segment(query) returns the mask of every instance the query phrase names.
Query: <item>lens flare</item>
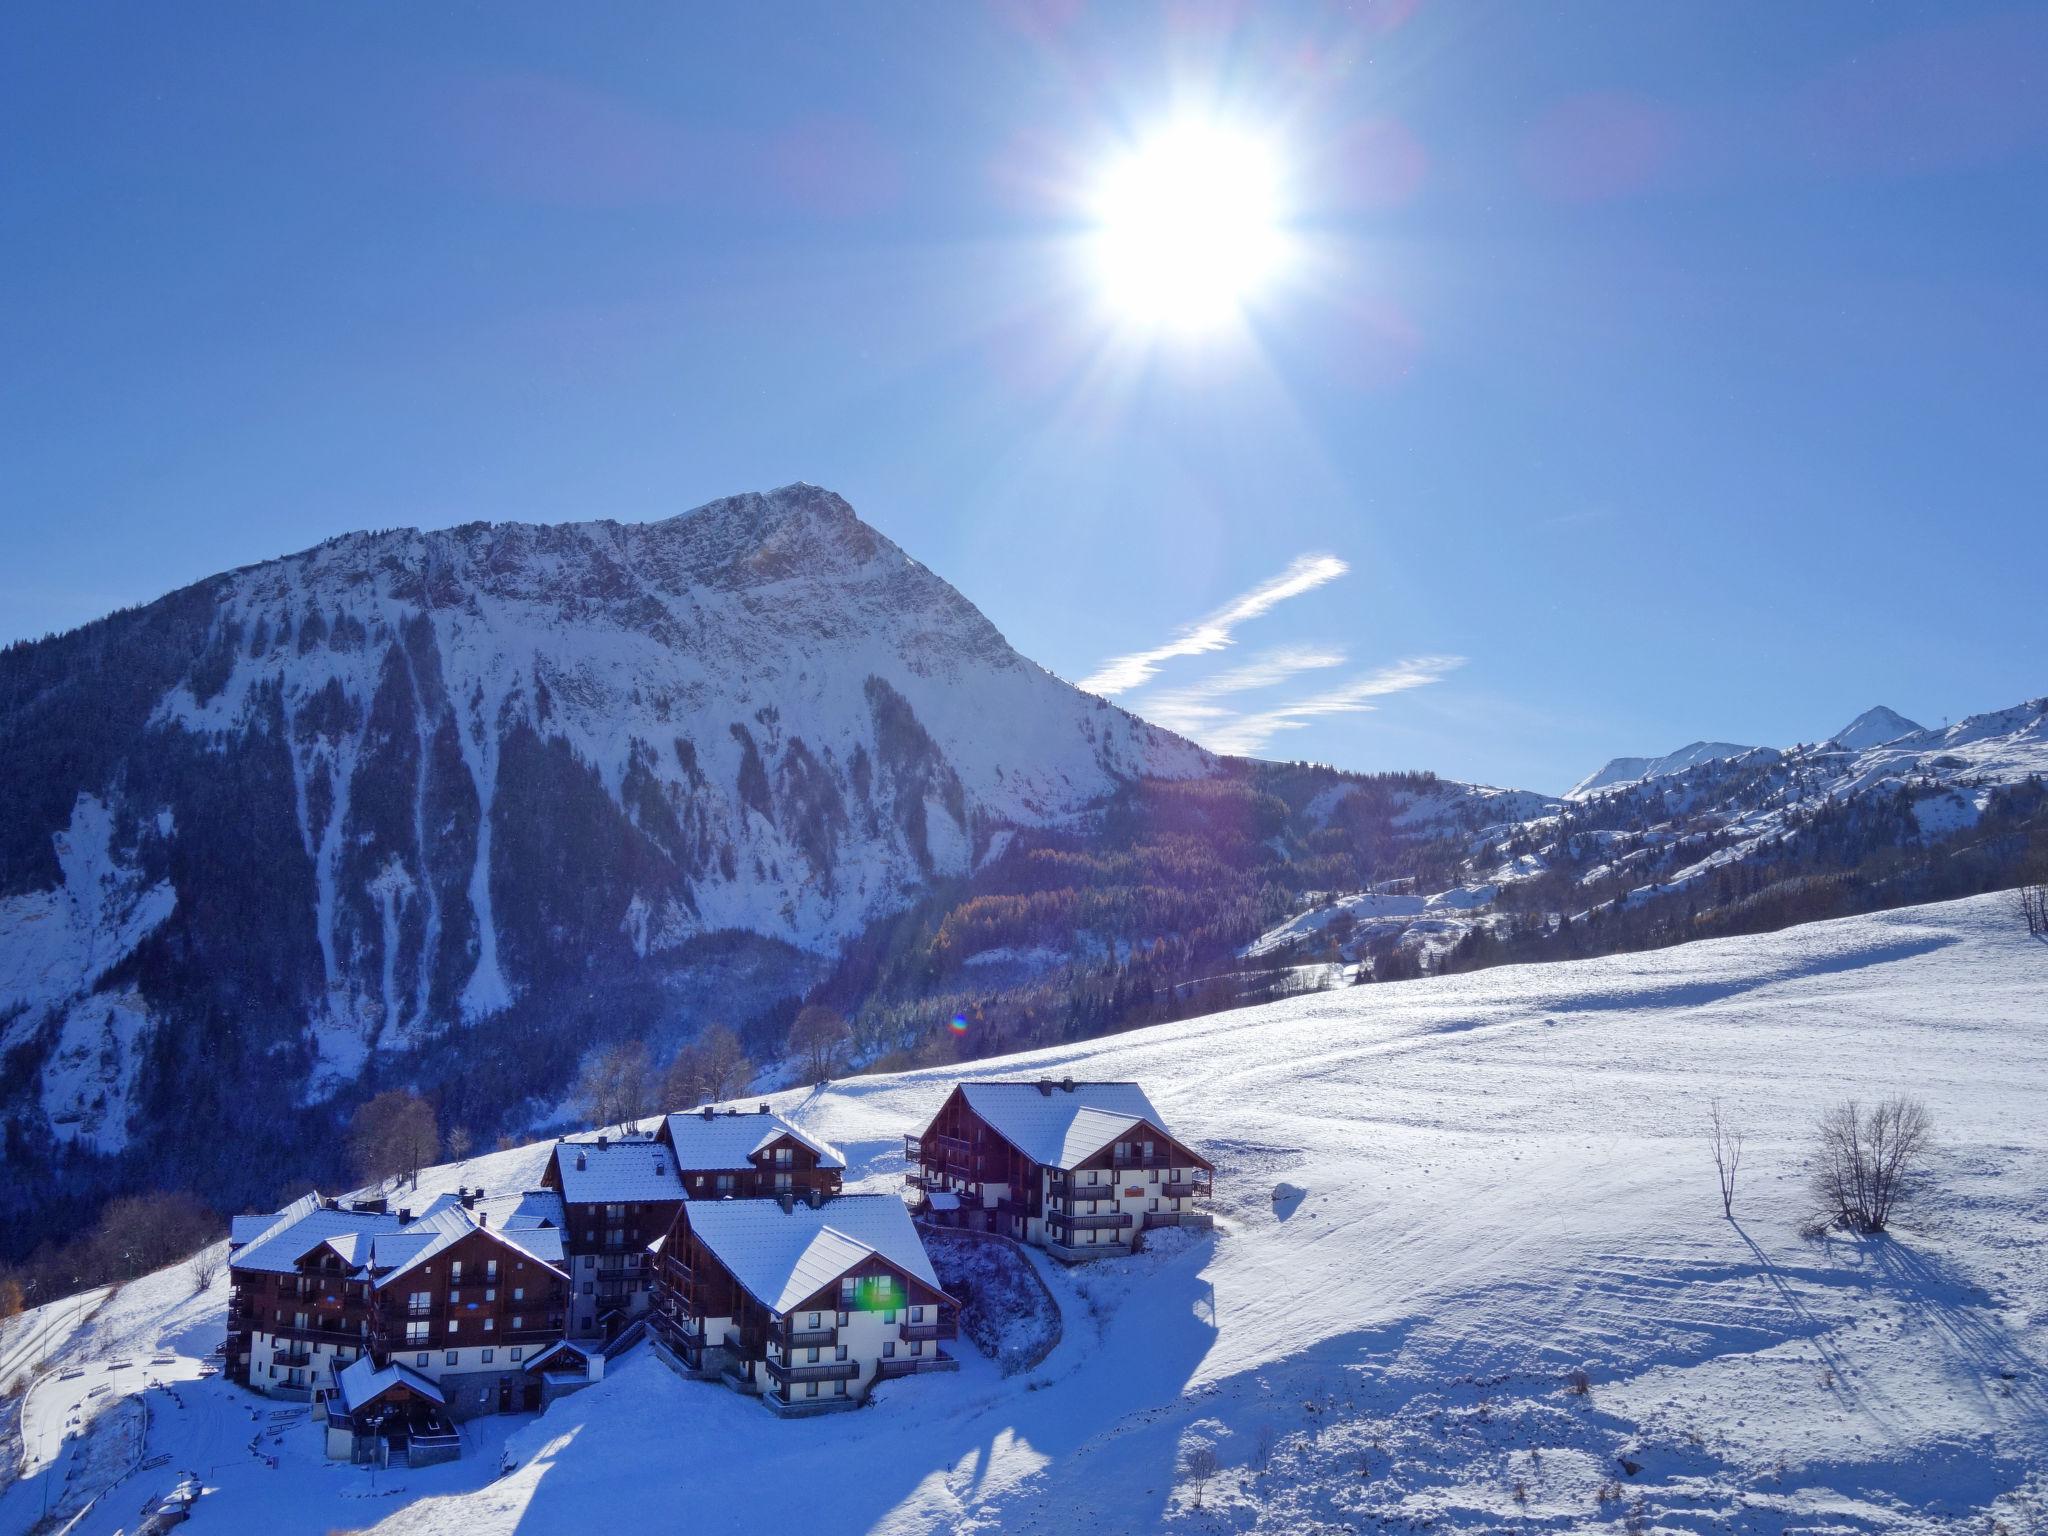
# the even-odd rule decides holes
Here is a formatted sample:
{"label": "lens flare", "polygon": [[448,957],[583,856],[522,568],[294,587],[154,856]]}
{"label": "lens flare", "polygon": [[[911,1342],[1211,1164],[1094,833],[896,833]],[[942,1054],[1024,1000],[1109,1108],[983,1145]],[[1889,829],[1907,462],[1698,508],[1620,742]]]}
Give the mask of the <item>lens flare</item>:
{"label": "lens flare", "polygon": [[950,1021],[949,1028],[955,1035],[963,1035],[968,1032],[969,1027],[968,1020],[962,1015],[955,1015]]}

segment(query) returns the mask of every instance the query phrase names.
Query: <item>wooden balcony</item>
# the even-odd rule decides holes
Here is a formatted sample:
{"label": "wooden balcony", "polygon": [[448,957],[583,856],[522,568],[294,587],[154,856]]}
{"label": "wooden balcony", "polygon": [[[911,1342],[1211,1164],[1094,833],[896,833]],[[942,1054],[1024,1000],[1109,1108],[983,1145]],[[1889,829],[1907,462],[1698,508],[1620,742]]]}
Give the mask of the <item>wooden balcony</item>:
{"label": "wooden balcony", "polygon": [[281,1348],[273,1351],[272,1360],[273,1365],[291,1367],[303,1367],[310,1364],[311,1354],[306,1351]]}
{"label": "wooden balcony", "polygon": [[899,1324],[898,1335],[903,1342],[921,1341],[935,1341],[941,1339],[958,1338],[958,1319],[950,1315],[943,1315],[937,1319],[920,1322],[903,1321]]}
{"label": "wooden balcony", "polygon": [[811,1329],[787,1328],[777,1336],[785,1349],[836,1346],[838,1339],[838,1332],[835,1325]]}
{"label": "wooden balcony", "polygon": [[905,1134],[904,1139],[904,1154],[907,1162],[914,1164],[922,1161],[921,1137]]}
{"label": "wooden balcony", "polygon": [[1148,1154],[1134,1149],[1123,1153],[1112,1153],[1112,1165],[1114,1169],[1130,1169],[1171,1168],[1174,1159],[1170,1152],[1161,1150]]}
{"label": "wooden balcony", "polygon": [[821,1361],[813,1363],[789,1363],[770,1357],[765,1363],[770,1376],[782,1383],[833,1380],[855,1380],[861,1375],[861,1367],[857,1361]]}
{"label": "wooden balcony", "polygon": [[1179,1180],[1166,1183],[1160,1186],[1160,1192],[1164,1197],[1208,1199],[1213,1193],[1212,1182],[1205,1180]]}
{"label": "wooden balcony", "polygon": [[1077,1214],[1065,1212],[1051,1212],[1045,1217],[1048,1223],[1065,1227],[1068,1231],[1119,1229],[1131,1226],[1134,1220],[1129,1212],[1120,1212],[1089,1214]]}

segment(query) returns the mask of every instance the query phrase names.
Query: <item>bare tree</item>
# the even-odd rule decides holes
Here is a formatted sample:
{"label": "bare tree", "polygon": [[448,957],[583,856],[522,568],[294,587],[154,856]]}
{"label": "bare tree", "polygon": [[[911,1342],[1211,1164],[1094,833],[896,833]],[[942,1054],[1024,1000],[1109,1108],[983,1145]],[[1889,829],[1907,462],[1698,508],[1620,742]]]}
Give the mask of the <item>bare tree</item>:
{"label": "bare tree", "polygon": [[699,1047],[692,1042],[680,1048],[662,1074],[661,1097],[663,1107],[672,1112],[694,1107],[710,1097],[705,1088],[705,1077]]}
{"label": "bare tree", "polygon": [[420,1168],[438,1156],[440,1141],[435,1113],[430,1102],[404,1089],[394,1089],[379,1094],[358,1108],[351,1121],[348,1141],[351,1158],[359,1177],[366,1183],[376,1183],[408,1172],[416,1188]]}
{"label": "bare tree", "polygon": [[1724,1217],[1732,1220],[1732,1206],[1745,1137],[1742,1131],[1731,1126],[1723,1116],[1720,1100],[1716,1097],[1710,1101],[1709,1117],[1706,1131],[1716,1170]]}
{"label": "bare tree", "polygon": [[752,1078],[753,1068],[746,1056],[738,1038],[730,1028],[721,1024],[714,1024],[704,1029],[696,1044],[705,1100],[709,1101],[727,1098],[742,1090]]}
{"label": "bare tree", "polygon": [[1932,1123],[1923,1102],[1896,1095],[1865,1110],[1854,1100],[1846,1100],[1824,1113],[1816,1129],[1817,1141],[1811,1174],[1813,1193],[1827,1215],[1856,1230],[1873,1233],[1884,1231],[1905,1190],[1907,1180],[1932,1143]]}
{"label": "bare tree", "polygon": [[2013,905],[2024,923],[2030,936],[2048,938],[2048,885],[2037,884],[2018,888],[2012,895]]}
{"label": "bare tree", "polygon": [[789,1052],[803,1063],[810,1080],[820,1082],[828,1078],[852,1045],[852,1031],[844,1017],[834,1010],[817,1005],[802,1008],[790,1028],[787,1043]]}
{"label": "bare tree", "polygon": [[452,1160],[460,1161],[468,1158],[475,1145],[473,1136],[467,1127],[458,1125],[450,1130],[446,1138],[446,1147],[448,1155]]}
{"label": "bare tree", "polygon": [[1182,1474],[1194,1487],[1194,1503],[1197,1508],[1202,1507],[1206,1485],[1219,1471],[1219,1460],[1212,1445],[1204,1442],[1191,1447],[1182,1458]]}
{"label": "bare tree", "polygon": [[627,1041],[598,1048],[585,1059],[577,1082],[576,1099],[590,1124],[596,1126],[617,1125],[622,1131],[651,1112],[656,1092],[654,1073],[644,1042]]}
{"label": "bare tree", "polygon": [[203,1293],[210,1290],[224,1266],[225,1250],[217,1243],[210,1243],[195,1252],[187,1261],[186,1270],[193,1283],[194,1293]]}

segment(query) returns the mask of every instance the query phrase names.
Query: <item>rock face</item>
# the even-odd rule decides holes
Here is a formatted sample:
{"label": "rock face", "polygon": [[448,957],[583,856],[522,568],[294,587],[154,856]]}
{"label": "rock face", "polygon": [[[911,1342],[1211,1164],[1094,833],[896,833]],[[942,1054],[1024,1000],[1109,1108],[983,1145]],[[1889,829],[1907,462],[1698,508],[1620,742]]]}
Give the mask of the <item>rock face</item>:
{"label": "rock face", "polygon": [[262,1088],[277,1103],[317,1103],[378,1061],[516,1013],[529,1029],[570,1028],[560,1010],[636,976],[702,1005],[743,1012],[746,990],[773,997],[875,918],[974,868],[1005,829],[1059,823],[1135,777],[1208,774],[1208,754],[1062,682],[1016,653],[973,606],[823,490],[799,484],[649,524],[499,525],[349,535],[295,556],[244,569],[0,658],[0,1007],[13,1119],[107,1152],[188,1111],[166,1082],[195,1075]]}

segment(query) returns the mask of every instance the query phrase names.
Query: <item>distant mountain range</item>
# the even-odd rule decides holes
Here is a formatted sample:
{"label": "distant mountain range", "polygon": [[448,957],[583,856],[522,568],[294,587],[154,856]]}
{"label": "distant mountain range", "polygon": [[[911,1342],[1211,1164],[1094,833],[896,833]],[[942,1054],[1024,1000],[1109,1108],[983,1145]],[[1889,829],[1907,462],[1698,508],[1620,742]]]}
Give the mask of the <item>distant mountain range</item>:
{"label": "distant mountain range", "polygon": [[1353,976],[1385,977],[1521,954],[1543,933],[1616,944],[1669,942],[1668,899],[1731,907],[1790,877],[1842,876],[1883,847],[1917,870],[1985,828],[2019,827],[2017,851],[1942,866],[1995,884],[2032,856],[2025,783],[2048,764],[2043,700],[1934,733],[1875,709],[1820,746],[1785,750],[1715,743],[1611,763],[1560,798],[1438,780],[1219,758],[1057,678],[1015,652],[972,604],[822,490],[799,484],[649,524],[497,525],[359,534],[211,579],[66,634],[0,651],[0,1101],[7,1171],[0,1258],[18,1252],[84,1202],[145,1183],[191,1188],[227,1206],[270,1194],[280,1166],[328,1177],[349,1107],[378,1087],[407,1082],[436,1096],[444,1122],[487,1136],[547,1122],[591,1045],[631,1035],[664,1054],[716,1019],[770,1061],[800,1000],[826,1001],[853,1018],[861,1062],[987,1053]]}

